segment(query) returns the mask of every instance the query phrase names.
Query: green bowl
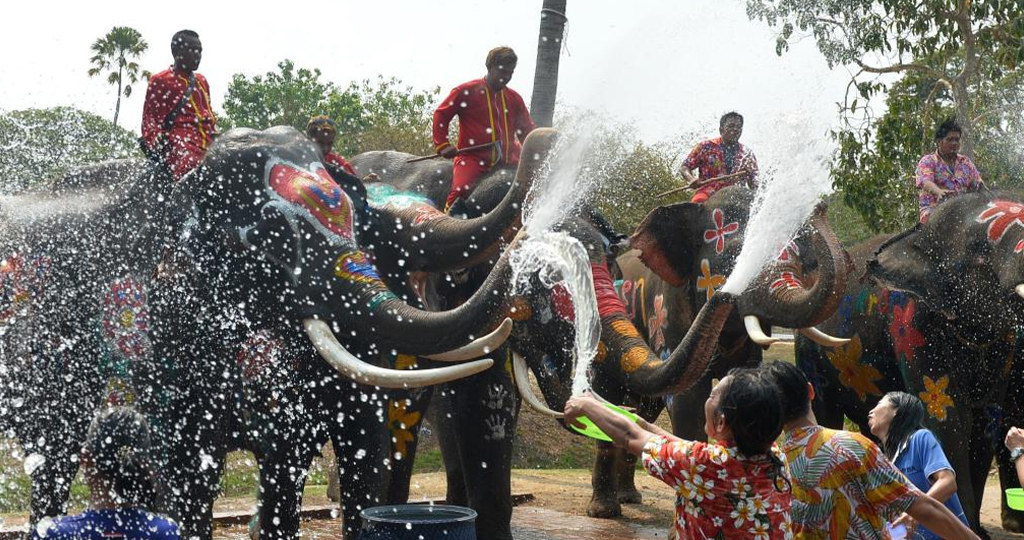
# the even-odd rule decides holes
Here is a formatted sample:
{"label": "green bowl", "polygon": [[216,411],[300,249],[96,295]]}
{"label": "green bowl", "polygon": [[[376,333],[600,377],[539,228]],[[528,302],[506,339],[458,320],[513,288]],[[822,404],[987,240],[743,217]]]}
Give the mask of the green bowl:
{"label": "green bowl", "polygon": [[1011,509],[1020,510],[1024,510],[1024,489],[1020,488],[1010,488],[1005,490],[1006,494],[1007,504]]}
{"label": "green bowl", "polygon": [[[613,442],[611,438],[607,436],[604,432],[585,416],[578,417],[578,422],[586,427],[580,428],[573,424],[569,424],[570,428],[579,433],[595,439],[607,442]],[[611,410],[635,422],[639,419],[638,415],[610,403],[605,403],[605,406]]]}

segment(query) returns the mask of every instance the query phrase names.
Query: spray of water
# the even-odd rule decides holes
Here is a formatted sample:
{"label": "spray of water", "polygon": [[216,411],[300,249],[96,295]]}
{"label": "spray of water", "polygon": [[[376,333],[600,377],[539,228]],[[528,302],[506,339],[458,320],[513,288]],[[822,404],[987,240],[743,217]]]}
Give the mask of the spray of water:
{"label": "spray of water", "polygon": [[788,242],[794,238],[821,198],[832,191],[828,170],[829,149],[826,137],[817,132],[798,113],[780,118],[776,133],[786,133],[787,137],[777,137],[772,144],[765,147],[768,152],[759,157],[762,166],[757,193],[752,208],[741,251],[722,291],[734,294],[741,294],[765,266],[776,258]]}

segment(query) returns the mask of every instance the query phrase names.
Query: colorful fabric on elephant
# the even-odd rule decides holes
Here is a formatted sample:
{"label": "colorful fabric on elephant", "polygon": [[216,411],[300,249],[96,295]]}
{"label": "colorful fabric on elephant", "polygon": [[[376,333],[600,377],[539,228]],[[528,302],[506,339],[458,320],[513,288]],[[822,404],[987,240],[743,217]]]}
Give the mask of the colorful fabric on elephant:
{"label": "colorful fabric on elephant", "polygon": [[[769,475],[775,465],[767,458],[748,459],[739,454],[737,448],[658,436],[650,439],[645,446],[642,455],[643,464],[650,474],[674,488],[677,494],[674,527],[678,538],[695,540],[716,539],[783,540],[793,538],[790,516],[791,495],[783,478],[771,479]],[[775,446],[772,450],[781,458],[781,454]]]}
{"label": "colorful fabric on elephant", "polygon": [[793,487],[792,520],[797,539],[864,540],[885,540],[885,524],[895,520],[923,495],[885,456],[875,444],[860,434],[828,429],[820,426],[805,426],[785,432],[782,445],[786,455]]}
{"label": "colorful fabric on elephant", "polygon": [[606,263],[602,262],[601,264],[592,263],[591,265],[595,291],[598,307],[600,317],[603,318],[615,314],[620,314],[625,315],[626,311],[625,307],[616,290]]}
{"label": "colorful fabric on elephant", "polygon": [[106,510],[87,510],[78,515],[59,517],[49,522],[45,519],[33,528],[32,540],[102,540],[114,538],[126,540],[179,540],[178,524],[167,518],[141,509],[121,508]]}
{"label": "colorful fabric on elephant", "polygon": [[[955,471],[947,459],[938,441],[932,432],[926,429],[921,429],[914,433],[905,446],[895,455],[894,463],[914,484],[921,491],[926,492],[930,489],[932,482],[928,479],[931,475],[943,470]],[[955,492],[944,504],[965,526],[969,526],[965,513],[959,500],[958,496]],[[918,524],[913,536],[914,540],[939,540],[940,537],[923,526]]]}
{"label": "colorful fabric on elephant", "polygon": [[[179,178],[196,167],[202,159],[216,132],[216,119],[211,105],[209,84],[203,75],[195,72],[196,84],[192,95],[176,116],[167,136],[168,147],[167,162],[174,176]],[[188,86],[187,75],[174,71],[173,66],[150,77],[143,111],[142,136],[148,147],[154,148],[158,135],[164,133],[163,126],[166,117],[177,106]]]}
{"label": "colorful fabric on elephant", "polygon": [[[744,145],[737,143],[737,147],[728,153],[720,136],[698,143],[684,161],[684,167],[689,170],[698,169],[699,173],[698,180],[705,180],[737,172],[745,168],[751,170],[755,179],[758,169],[756,158],[752,151]],[[692,202],[702,202],[719,190],[735,182],[735,178],[718,182],[712,182],[702,187],[694,194]],[[731,155],[732,159],[727,160]]]}
{"label": "colorful fabric on elephant", "polygon": [[921,222],[926,222],[930,213],[939,201],[938,197],[924,190],[924,182],[930,181],[940,188],[950,190],[957,194],[965,192],[971,188],[978,187],[981,177],[971,160],[965,155],[959,154],[952,168],[934,152],[922,157],[917,165],[915,186],[919,191],[919,217]]}

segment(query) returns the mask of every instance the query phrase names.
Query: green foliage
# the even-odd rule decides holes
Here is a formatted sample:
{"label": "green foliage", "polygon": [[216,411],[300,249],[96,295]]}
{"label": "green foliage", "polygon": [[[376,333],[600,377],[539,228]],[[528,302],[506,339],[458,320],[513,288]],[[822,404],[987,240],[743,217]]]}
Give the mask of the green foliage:
{"label": "green foliage", "polygon": [[417,92],[397,79],[380,77],[374,83],[369,80],[351,84],[343,89],[331,82],[322,80],[320,69],[296,68],[291,59],[278,63],[278,70],[248,78],[242,74],[235,74],[228,88],[224,103],[225,114],[221,119],[223,129],[241,126],[263,129],[277,125],[289,125],[303,131],[311,116],[324,114],[336,121],[339,131],[334,148],[344,155],[353,155],[364,151],[389,149],[421,154],[433,152],[430,137],[431,114],[440,89]]}
{"label": "green foliage", "polygon": [[20,191],[39,183],[65,174],[73,168],[82,165],[115,158],[141,157],[134,134],[98,116],[70,107],[58,107],[47,109],[29,109],[0,114],[0,170],[3,174],[0,192],[9,193]]}
{"label": "green foliage", "polygon": [[[94,55],[89,59],[93,67],[88,70],[89,77],[101,75],[104,71],[108,71],[107,82],[118,87],[117,100],[113,122],[116,126],[118,119],[121,95],[128,99],[132,93],[132,85],[138,82],[140,74],[140,66],[135,60],[148,49],[148,44],[137,30],[129,27],[114,27],[105,36],[96,40],[90,47]],[[143,78],[147,78],[152,74],[143,70],[141,74]]]}

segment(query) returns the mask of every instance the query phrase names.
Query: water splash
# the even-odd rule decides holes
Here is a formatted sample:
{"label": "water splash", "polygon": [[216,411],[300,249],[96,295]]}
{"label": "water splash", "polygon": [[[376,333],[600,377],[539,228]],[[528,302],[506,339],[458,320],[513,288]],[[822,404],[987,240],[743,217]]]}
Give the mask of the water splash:
{"label": "water splash", "polygon": [[833,190],[828,171],[831,150],[824,135],[816,132],[801,114],[792,114],[778,120],[776,134],[783,133],[787,135],[774,137],[774,143],[764,146],[767,150],[758,179],[759,184],[752,207],[741,251],[722,291],[733,294],[741,294],[765,266],[776,258],[789,241],[795,237],[819,201]]}

